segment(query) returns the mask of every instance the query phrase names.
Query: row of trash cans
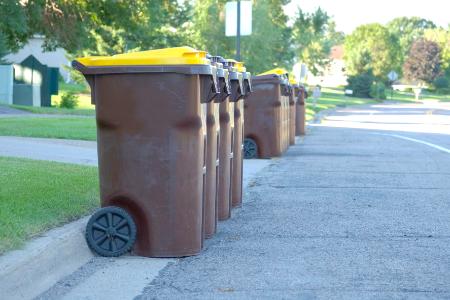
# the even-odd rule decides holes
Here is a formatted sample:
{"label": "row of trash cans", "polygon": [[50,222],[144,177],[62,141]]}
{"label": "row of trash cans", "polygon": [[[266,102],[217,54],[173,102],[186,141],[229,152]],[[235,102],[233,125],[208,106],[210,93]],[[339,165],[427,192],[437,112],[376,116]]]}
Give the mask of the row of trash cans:
{"label": "row of trash cans", "polygon": [[305,135],[305,99],[307,96],[305,88],[296,83],[293,79],[289,79],[287,70],[276,68],[253,77],[252,82],[253,92],[245,99],[245,121],[244,148],[245,158],[268,158],[280,156],[287,150],[289,146],[295,144],[295,136]]}
{"label": "row of trash cans", "polygon": [[217,229],[217,221],[230,218],[232,208],[242,204],[244,146],[253,140],[256,153],[253,157],[268,157],[281,155],[295,138],[291,138],[293,128],[291,120],[298,120],[292,113],[292,98],[301,93],[289,84],[287,72],[280,69],[252,77],[241,62],[216,56],[188,47],[178,47],[108,56],[87,57],[74,60],[72,66],[84,75],[91,88],[92,103],[96,105],[96,111],[101,207],[89,220],[86,229],[86,237],[89,247],[98,254],[104,256],[119,256],[133,249],[134,254],[150,257],[180,257],[198,254],[202,249],[204,239],[213,236]]}

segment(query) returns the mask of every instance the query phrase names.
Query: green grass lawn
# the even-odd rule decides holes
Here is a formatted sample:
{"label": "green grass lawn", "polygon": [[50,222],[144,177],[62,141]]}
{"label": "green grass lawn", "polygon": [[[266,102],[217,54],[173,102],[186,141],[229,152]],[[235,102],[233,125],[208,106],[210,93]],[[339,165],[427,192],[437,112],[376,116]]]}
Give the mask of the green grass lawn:
{"label": "green grass lawn", "polygon": [[76,219],[93,211],[99,204],[98,179],[97,167],[80,166],[69,164],[14,158],[0,157],[0,253],[22,246],[24,241],[49,229]]}
{"label": "green grass lawn", "polygon": [[[312,101],[312,97],[307,98],[306,116],[306,120],[311,120],[318,111],[335,108],[337,106],[348,106],[353,105],[377,103],[377,101],[373,99],[351,97],[345,96],[343,88],[322,88],[321,98],[317,102],[316,108],[313,108]],[[386,90],[387,100],[389,100],[410,103],[416,102],[414,94],[411,92],[406,92],[394,91],[391,99],[391,90]],[[437,100],[445,102],[450,100],[450,95],[438,95],[427,92],[423,92],[421,96],[420,100]]]}
{"label": "green grass lawn", "polygon": [[74,83],[67,83],[63,81],[60,81],[59,84],[59,90],[65,92],[72,92],[85,94],[89,94],[90,92],[89,87],[86,85]]}
{"label": "green grass lawn", "polygon": [[323,88],[320,99],[318,99],[316,107],[314,108],[312,103],[313,101],[311,95],[306,101],[307,104],[306,109],[306,120],[310,120],[314,118],[314,115],[318,112],[326,109],[330,109],[334,108],[338,106],[348,106],[353,105],[366,104],[377,103],[377,101],[371,99],[351,97],[345,96],[342,89]]}
{"label": "green grass lawn", "polygon": [[13,117],[9,118],[4,118],[0,119],[0,136],[17,136],[32,137],[55,138],[67,139],[86,140],[96,140],[96,125],[95,118],[81,117],[63,117],[59,118],[29,117]]}
{"label": "green grass lawn", "polygon": [[[76,108],[71,110],[77,111],[82,110],[91,110],[93,113],[95,109],[95,106],[91,104],[91,98],[90,94],[86,94],[82,93],[84,94],[77,94],[78,99],[78,103]],[[52,102],[52,107],[50,108],[58,108],[63,92],[60,91],[58,95],[53,95],[51,100]]]}
{"label": "green grass lawn", "polygon": [[[15,105],[11,105],[11,107],[18,109],[24,110],[30,112],[40,114],[58,114],[81,115],[95,115],[95,106],[91,104],[90,90],[86,86],[78,84],[68,84],[64,82],[59,82],[59,95],[53,95],[51,101],[52,107],[38,107]],[[77,93],[78,99],[78,104],[76,108],[72,109],[62,108],[58,107],[61,100],[61,95],[67,92],[73,92]]]}
{"label": "green grass lawn", "polygon": [[[406,92],[394,91],[394,92],[391,100],[391,90],[386,90],[387,100],[399,101],[404,102],[416,102],[414,93],[412,92]],[[420,101],[425,100],[425,101],[432,100],[443,102],[449,102],[450,100],[450,95],[440,95],[426,91],[422,91],[421,95],[420,96]]]}
{"label": "green grass lawn", "polygon": [[71,109],[55,107],[38,107],[28,106],[14,105],[10,105],[10,107],[38,114],[52,114],[73,115],[90,116],[94,116],[95,114],[95,109],[91,108],[79,108]]}
{"label": "green grass lawn", "polygon": [[[87,140],[96,140],[96,126],[94,118],[80,118],[74,117],[62,116],[57,118],[17,117],[0,119],[0,135],[38,137]],[[322,110],[353,105],[378,103],[373,99],[350,97],[344,95],[343,89],[333,88],[323,88],[321,98],[317,101],[317,106],[313,108],[312,101],[312,97],[307,99],[306,116],[306,120],[311,120],[317,112]],[[71,112],[84,111],[86,115],[94,115],[95,110],[91,109],[78,109],[72,110],[57,108],[40,108],[26,107],[31,111],[37,110],[41,113],[48,111],[48,113],[65,113],[70,114]],[[395,92],[392,100],[404,102],[414,102],[414,94],[405,92]],[[450,101],[450,97],[424,93],[422,99],[433,100]],[[388,100],[390,100],[390,91],[388,91]]]}

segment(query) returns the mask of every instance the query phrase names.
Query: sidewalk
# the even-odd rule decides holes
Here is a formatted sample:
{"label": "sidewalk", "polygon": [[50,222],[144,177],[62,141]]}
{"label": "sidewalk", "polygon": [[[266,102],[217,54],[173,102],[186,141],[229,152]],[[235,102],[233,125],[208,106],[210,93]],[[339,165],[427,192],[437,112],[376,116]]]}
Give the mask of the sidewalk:
{"label": "sidewalk", "polygon": [[20,137],[0,136],[0,156],[8,156],[35,159],[38,160],[49,160],[59,162],[79,164],[86,165],[97,166],[98,162],[97,153],[97,142],[58,139],[36,138]]}
{"label": "sidewalk", "polygon": [[[414,108],[378,106],[372,106],[368,109],[342,109],[332,114],[339,117],[315,126],[303,144],[294,145],[284,156],[257,176],[253,185],[246,190],[244,206],[233,219],[223,224],[219,234],[206,244],[206,250],[200,257],[189,257],[167,267],[147,287],[138,299],[411,299],[448,299],[450,295],[450,220],[449,216],[450,206],[450,154],[420,143],[379,134],[378,128],[385,122],[387,115],[395,115],[396,122],[403,122],[409,114],[426,114],[427,110],[420,106]],[[413,131],[422,126],[405,124],[405,132],[384,130],[383,133],[399,134],[427,140],[437,134]],[[422,121],[428,126],[446,126],[438,122],[444,114],[449,122],[448,111]],[[450,138],[450,131],[441,137]]]}

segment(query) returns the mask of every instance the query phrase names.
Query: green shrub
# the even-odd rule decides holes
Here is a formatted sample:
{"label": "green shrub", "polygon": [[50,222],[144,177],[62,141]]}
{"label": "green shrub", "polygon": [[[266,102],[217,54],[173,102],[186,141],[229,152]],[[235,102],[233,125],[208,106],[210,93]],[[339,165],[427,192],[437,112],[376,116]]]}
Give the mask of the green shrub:
{"label": "green shrub", "polygon": [[450,86],[450,81],[447,77],[443,76],[436,78],[433,83],[434,87],[438,90],[439,89],[448,89]]}
{"label": "green shrub", "polygon": [[[85,79],[85,77],[78,71],[70,66],[63,66],[64,69],[69,73],[70,77],[70,81],[74,83],[82,85],[86,87],[88,87],[89,86]],[[71,58],[70,60],[72,60]]]}
{"label": "green shrub", "polygon": [[450,88],[438,88],[440,89],[436,89],[436,93],[440,95],[450,95]]}
{"label": "green shrub", "polygon": [[413,88],[409,87],[408,87],[404,89],[404,92],[410,93],[414,93],[414,92]]}
{"label": "green shrub", "polygon": [[64,108],[72,109],[76,107],[78,104],[78,96],[73,92],[65,92],[67,93],[63,93],[61,97],[61,101],[59,105],[59,107]]}
{"label": "green shrub", "polygon": [[348,82],[346,89],[350,89],[354,91],[353,92],[352,96],[357,97],[369,98],[370,96],[371,88],[374,80],[374,76],[370,73],[366,73],[364,74],[356,75],[352,76],[349,76],[347,80]]}
{"label": "green shrub", "polygon": [[381,82],[377,82],[379,83],[374,83],[371,87],[370,93],[370,97],[371,97],[378,100],[382,100],[386,99],[386,89],[385,85]]}

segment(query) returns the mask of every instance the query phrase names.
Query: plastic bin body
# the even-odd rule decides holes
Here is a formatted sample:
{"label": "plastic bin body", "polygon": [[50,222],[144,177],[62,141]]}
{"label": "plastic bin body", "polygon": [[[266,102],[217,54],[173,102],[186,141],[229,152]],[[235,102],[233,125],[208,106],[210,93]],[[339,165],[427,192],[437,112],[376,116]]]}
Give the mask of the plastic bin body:
{"label": "plastic bin body", "polygon": [[249,138],[255,141],[258,146],[258,158],[268,158],[280,156],[286,150],[284,145],[285,143],[283,133],[283,105],[286,100],[282,93],[282,79],[277,75],[261,75],[252,77],[252,86],[253,90],[251,94],[245,99],[244,106],[245,123],[244,124],[244,138]]}
{"label": "plastic bin body", "polygon": [[235,138],[233,154],[234,154],[233,165],[232,172],[233,170],[232,179],[232,193],[231,197],[232,207],[236,207],[242,205],[243,185],[243,149],[244,127],[245,118],[244,117],[244,104],[245,98],[252,92],[251,85],[251,74],[245,71],[243,78],[243,89],[244,93],[243,96],[239,90],[236,91],[238,100],[235,102],[234,111],[234,134]]}
{"label": "plastic bin body", "polygon": [[220,117],[221,135],[219,151],[219,158],[220,162],[219,167],[219,181],[218,204],[218,214],[219,220],[225,220],[231,217],[232,199],[234,187],[234,177],[237,170],[235,169],[235,155],[236,143],[240,143],[235,139],[240,139],[236,134],[235,111],[238,104],[237,103],[241,98],[243,93],[242,80],[243,76],[241,72],[238,72],[236,65],[237,62],[233,60],[222,60],[224,66],[228,69],[230,82],[230,94],[225,101],[220,104]]}
{"label": "plastic bin body", "polygon": [[230,102],[230,97],[227,97],[224,101],[219,104],[220,126],[221,130],[220,134],[219,151],[219,171],[218,178],[219,182],[218,187],[218,219],[223,221],[231,217],[231,203],[230,199],[231,191],[231,180],[233,156],[234,123],[234,102]]}
{"label": "plastic bin body", "polygon": [[231,202],[233,207],[238,206],[242,203],[242,195],[243,173],[243,136],[244,114],[244,99],[239,99],[234,105],[234,110],[233,114],[234,120],[234,143],[233,154],[234,156],[232,170],[233,171],[232,176],[231,183],[232,187]]}
{"label": "plastic bin body", "polygon": [[283,92],[282,92],[285,103],[284,127],[285,137],[285,150],[289,149],[290,143],[290,126],[291,122],[290,117],[290,100],[292,92],[292,91],[291,87],[287,78],[286,79],[286,85],[282,85],[284,86]]}
{"label": "plastic bin body", "polygon": [[289,80],[288,73],[285,69],[280,68],[276,68],[260,74],[256,76],[262,79],[267,76],[277,76],[279,80],[280,88],[279,94],[280,118],[280,127],[278,128],[280,136],[278,143],[282,153],[288,149],[289,145],[290,112],[289,105],[289,98],[291,93],[291,89],[289,84]]}
{"label": "plastic bin body", "polygon": [[219,164],[220,126],[220,103],[226,99],[230,93],[228,71],[215,64],[218,68],[218,73],[217,77],[219,92],[216,96],[213,101],[207,104],[207,138],[206,161],[205,201],[204,202],[204,229],[205,237],[209,238],[213,236],[217,229],[218,213]]}
{"label": "plastic bin body", "polygon": [[298,99],[296,105],[296,128],[295,132],[297,137],[298,136],[305,135],[306,131],[305,125],[305,121],[306,105],[305,98],[306,92],[304,87],[303,86],[299,86],[298,88],[298,92],[296,94],[298,95]]}
{"label": "plastic bin body", "polygon": [[98,154],[101,206],[116,206],[124,209],[132,216],[137,228],[137,237],[133,249],[135,254],[150,257],[176,257],[194,255],[201,251],[203,242],[203,195],[205,175],[206,124],[207,102],[213,99],[217,89],[211,65],[167,66],[129,66],[87,67],[76,61],[73,65],[84,74],[91,87],[92,100],[96,107]]}
{"label": "plastic bin body", "polygon": [[[95,78],[92,88],[96,99],[96,106],[101,204],[103,206],[119,206],[130,212],[137,224],[138,235],[134,250],[138,255],[157,257],[172,257],[198,254],[202,249],[202,208],[204,153],[204,124],[206,120],[206,104],[200,104],[199,81],[198,76],[187,76],[180,74],[124,74],[111,76],[102,76]],[[162,90],[158,88],[162,84],[166,84],[171,89]],[[177,99],[173,94],[184,96]],[[124,89],[127,84],[133,89]]]}
{"label": "plastic bin body", "polygon": [[282,121],[283,127],[282,125],[283,131],[283,152],[288,149],[290,142],[289,134],[290,126],[290,119],[289,121],[290,115],[290,103],[289,105],[290,97],[290,91],[288,95],[282,95],[283,103],[283,112]]}
{"label": "plastic bin body", "polygon": [[211,102],[207,104],[207,138],[206,161],[206,171],[204,203],[204,229],[205,237],[209,238],[216,232],[217,218],[216,203],[217,205],[217,191],[218,181],[217,174],[219,162],[218,154],[220,133],[219,116],[219,103]]}
{"label": "plastic bin body", "polygon": [[295,143],[296,129],[296,113],[298,97],[299,89],[297,84],[292,84],[291,87],[291,94],[289,100],[290,123],[289,126],[289,139],[290,145],[294,145]]}

